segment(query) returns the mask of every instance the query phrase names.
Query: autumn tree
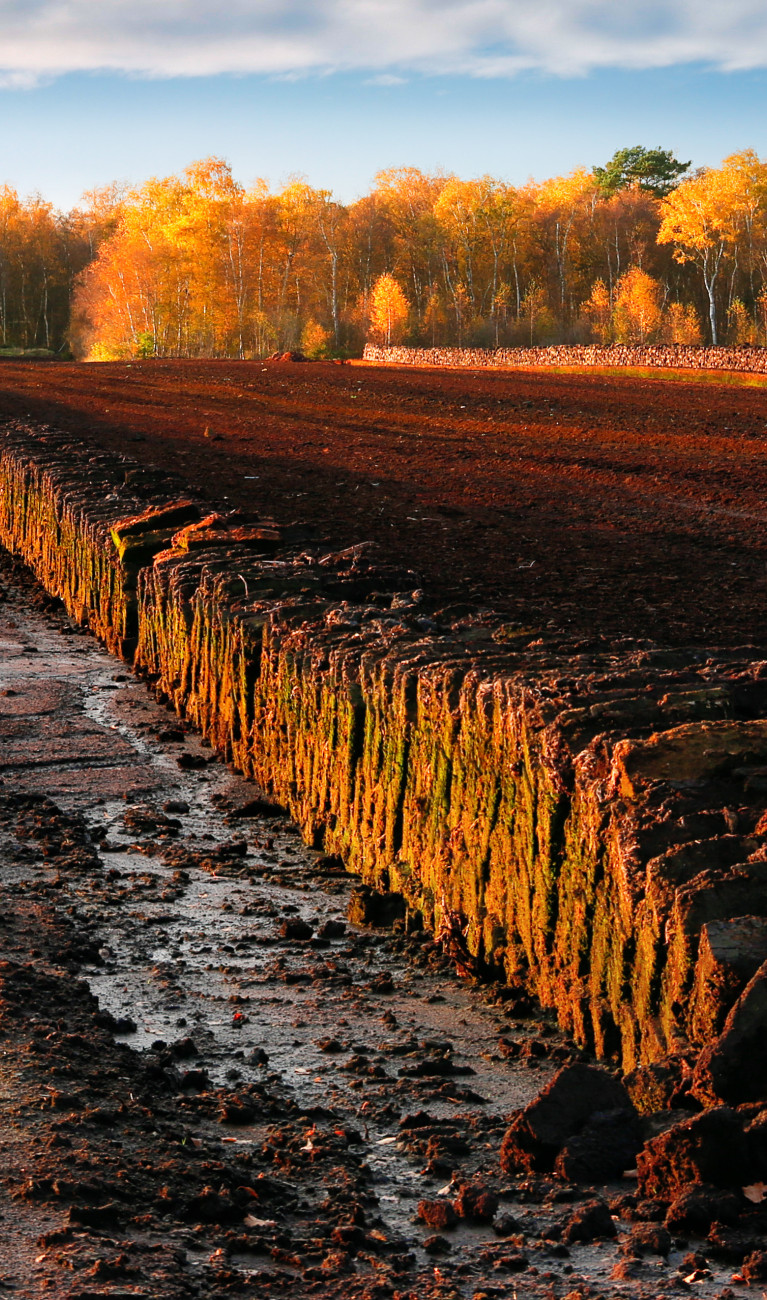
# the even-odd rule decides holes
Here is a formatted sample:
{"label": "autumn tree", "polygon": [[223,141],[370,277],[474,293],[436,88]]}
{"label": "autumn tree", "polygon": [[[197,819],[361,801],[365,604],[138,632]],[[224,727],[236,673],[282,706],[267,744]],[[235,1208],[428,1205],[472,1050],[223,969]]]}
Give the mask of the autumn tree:
{"label": "autumn tree", "polygon": [[658,281],[639,268],[635,266],[624,274],[618,284],[613,311],[613,324],[616,341],[620,343],[643,344],[652,341],[660,327],[662,314],[662,288]]}
{"label": "autumn tree", "polygon": [[304,325],[301,336],[301,351],[312,360],[326,356],[332,337],[329,330],[325,329],[317,320],[311,319]]}
{"label": "autumn tree", "polygon": [[730,283],[730,311],[736,300],[741,301],[744,311],[751,317],[751,327],[742,317],[735,332],[744,338],[748,335],[755,339],[758,329],[758,297],[764,286],[764,277],[767,272],[767,164],[761,161],[753,150],[747,149],[731,155],[723,161],[722,168],[728,171],[737,200],[739,232],[736,251],[733,263],[740,273],[741,299],[735,292],[734,275]]}
{"label": "autumn tree", "polygon": [[691,304],[684,304],[680,302],[670,302],[663,313],[662,334],[663,342],[680,345],[700,345],[702,341],[701,325],[695,307]]}
{"label": "autumn tree", "polygon": [[543,286],[533,281],[530,285],[522,301],[519,316],[520,324],[525,328],[526,340],[532,346],[541,341],[543,334],[552,330],[554,323],[553,317],[548,304],[548,296]]}
{"label": "autumn tree", "polygon": [[596,280],[589,297],[584,306],[584,313],[599,343],[603,345],[609,344],[612,340],[613,325],[612,318],[612,304],[609,292],[604,280]]}
{"label": "autumn tree", "polygon": [[272,321],[279,311],[275,266],[281,255],[272,201],[261,184],[248,194],[233,179],[227,164],[218,159],[205,159],[188,167],[181,176],[151,180],[127,197],[116,232],[101,247],[97,258],[80,278],[74,304],[73,340],[81,354],[104,358],[146,354],[149,339],[153,356],[256,355],[273,347],[277,337]]}
{"label": "autumn tree", "polygon": [[559,314],[562,321],[575,304],[575,297],[578,287],[575,272],[581,250],[588,242],[598,192],[593,175],[584,169],[577,169],[567,176],[553,178],[537,187],[535,198],[534,230],[547,268],[555,274]]}
{"label": "autumn tree", "polygon": [[409,304],[401,287],[390,273],[385,272],[377,280],[372,290],[370,309],[370,336],[373,341],[387,347],[401,340],[408,320]]}
{"label": "autumn tree", "polygon": [[745,200],[744,187],[738,169],[725,163],[718,169],[706,169],[682,183],[662,201],[662,219],[658,235],[658,242],[674,244],[674,257],[681,264],[693,262],[701,272],[707,296],[712,345],[719,343],[716,299],[717,283],[723,267],[736,250]]}
{"label": "autumn tree", "polygon": [[423,323],[426,306],[435,286],[443,279],[444,264],[439,223],[434,209],[437,201],[450,177],[439,174],[429,174],[412,167],[397,167],[376,174],[372,195],[375,205],[380,235],[389,246],[389,258],[380,269],[385,270],[388,265],[400,284],[406,287],[417,323]]}
{"label": "autumn tree", "polygon": [[447,180],[433,207],[439,227],[442,269],[446,291],[452,299],[459,344],[467,322],[489,320],[493,333],[493,341],[498,344],[499,316],[508,300],[508,292],[504,292],[504,277],[512,251],[514,238],[523,221],[523,207],[514,188],[487,175],[475,180],[465,181],[452,177]]}
{"label": "autumn tree", "polygon": [[38,195],[23,200],[11,186],[0,186],[0,343],[4,347],[61,349],[64,340],[69,309],[70,282],[67,239],[64,218]]}
{"label": "autumn tree", "polygon": [[740,298],[734,297],[728,309],[728,339],[731,344],[736,346],[751,345],[757,343],[757,325],[752,314],[744,302]]}
{"label": "autumn tree", "polygon": [[[275,193],[262,181],[246,192],[221,159],[203,159],[175,177],[154,178],[130,193],[98,193],[67,218],[22,201],[10,190],[0,197],[0,325],[6,339],[56,337],[57,312],[78,269],[91,262],[77,281],[72,334],[80,355],[256,356],[297,346],[304,337],[316,352],[360,349],[365,337],[421,339],[425,344],[493,344],[581,338],[692,341],[700,336],[699,306],[706,295],[712,338],[718,341],[718,316],[728,311],[730,338],[767,338],[762,318],[767,300],[767,168],[750,149],[726,159],[721,167],[683,178],[687,166],[667,150],[621,149],[605,167],[515,187],[490,175],[467,180],[406,167],[380,172],[371,191],[348,207],[298,176]],[[389,306],[381,287],[389,284]]]}

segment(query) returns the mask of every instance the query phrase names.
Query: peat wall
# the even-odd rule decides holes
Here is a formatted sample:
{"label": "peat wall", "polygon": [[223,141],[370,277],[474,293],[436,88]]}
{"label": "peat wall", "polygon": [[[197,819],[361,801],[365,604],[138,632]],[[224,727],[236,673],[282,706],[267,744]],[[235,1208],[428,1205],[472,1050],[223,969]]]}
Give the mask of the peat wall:
{"label": "peat wall", "polygon": [[374,888],[399,891],[467,968],[487,967],[557,1011],[561,1024],[603,1055],[619,1054],[626,1068],[690,1044],[700,1048],[720,1032],[727,1010],[767,956],[767,780],[767,667],[749,647],[725,653],[630,644],[607,649],[542,637],[488,614],[431,606],[406,574],[376,561],[365,544],[332,556],[318,552],[302,529],[252,517],[209,514],[166,475],[107,453],[90,455],[62,434],[15,425],[0,431],[0,542],[31,565],[42,584],[209,737],[215,749],[288,808],[311,843],[334,854]]}
{"label": "peat wall", "polygon": [[477,348],[440,348],[382,347],[366,344],[363,354],[364,360],[381,364],[467,368],[505,368],[558,366],[599,367],[635,367],[716,370],[767,373],[767,348],[747,347],[710,347],[679,345],[614,346],[570,345],[489,349]]}

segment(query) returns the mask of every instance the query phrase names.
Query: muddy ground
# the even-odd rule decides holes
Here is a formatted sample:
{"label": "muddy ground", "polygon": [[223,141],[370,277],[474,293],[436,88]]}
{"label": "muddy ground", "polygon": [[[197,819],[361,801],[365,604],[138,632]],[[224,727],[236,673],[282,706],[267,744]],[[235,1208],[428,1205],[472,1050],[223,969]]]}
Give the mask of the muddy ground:
{"label": "muddy ground", "polygon": [[[541,1014],[494,988],[457,979],[439,945],[423,933],[358,924],[366,905],[338,864],[304,848],[292,826],[158,704],[139,681],[83,634],[20,568],[0,553],[0,911],[3,946],[0,968],[0,1294],[90,1298],[264,1296],[480,1300],[484,1297],[655,1297],[685,1293],[724,1299],[742,1284],[734,1263],[689,1234],[669,1234],[633,1193],[635,1172],[605,1186],[502,1173],[498,1156],[508,1121],[577,1053]],[[581,1240],[572,1226],[596,1200],[601,1222]]]}
{"label": "muddy ground", "polygon": [[437,595],[486,604],[534,629],[570,632],[575,639],[642,637],[673,644],[764,643],[767,543],[767,388],[729,385],[725,376],[660,375],[656,378],[522,372],[432,372],[361,365],[154,361],[103,365],[3,363],[0,373],[0,415],[46,420],[90,441],[175,470],[214,501],[256,509],[265,516],[310,521],[329,548],[373,540]]}

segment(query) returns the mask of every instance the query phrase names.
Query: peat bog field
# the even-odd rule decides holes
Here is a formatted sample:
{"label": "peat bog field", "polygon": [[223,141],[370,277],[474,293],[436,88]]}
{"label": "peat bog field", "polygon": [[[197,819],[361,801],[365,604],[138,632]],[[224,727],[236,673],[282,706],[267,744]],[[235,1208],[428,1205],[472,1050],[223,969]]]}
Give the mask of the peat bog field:
{"label": "peat bog field", "polygon": [[[767,385],[718,376],[429,371],[327,362],[155,362],[87,365],[5,362],[0,368],[0,422],[9,505],[0,520],[44,580],[57,561],[30,542],[45,515],[45,454],[67,482],[50,515],[98,571],[137,623],[135,671],[102,649],[18,559],[0,548],[0,1160],[0,1294],[68,1300],[310,1295],[322,1300],[649,1300],[686,1293],[716,1300],[767,1292],[767,722]],[[433,853],[429,881],[376,867],[373,822],[384,845]],[[503,868],[528,835],[530,922],[519,883],[503,904]],[[255,786],[258,769],[258,717],[284,772]],[[533,833],[508,834],[501,825],[516,797],[530,803]],[[452,794],[438,794],[429,740],[452,757]],[[495,711],[472,731],[483,676],[497,684]],[[464,894],[485,926],[475,944],[458,908]],[[214,680],[218,655],[240,696],[234,709]],[[311,717],[329,725],[326,768],[312,739]],[[183,493],[184,528],[157,526]],[[173,627],[190,632],[173,677]],[[397,778],[401,803],[387,823],[386,786]],[[509,977],[496,983],[491,932]],[[399,771],[393,745],[398,726],[408,737]],[[487,857],[470,841],[486,818]],[[419,840],[418,807],[435,832]],[[363,885],[343,868],[361,862]]]}
{"label": "peat bog field", "polygon": [[216,503],[312,524],[330,550],[369,540],[380,545],[389,561],[411,568],[423,584],[443,599],[485,604],[533,629],[561,631],[582,639],[650,638],[662,644],[727,646],[754,643],[764,636],[767,528],[767,393],[760,385],[661,373],[654,379],[587,374],[440,372],[353,365],[166,361],[84,365],[4,363],[0,375],[0,417],[27,418],[69,431],[95,448],[108,448],[179,473],[189,485]]}

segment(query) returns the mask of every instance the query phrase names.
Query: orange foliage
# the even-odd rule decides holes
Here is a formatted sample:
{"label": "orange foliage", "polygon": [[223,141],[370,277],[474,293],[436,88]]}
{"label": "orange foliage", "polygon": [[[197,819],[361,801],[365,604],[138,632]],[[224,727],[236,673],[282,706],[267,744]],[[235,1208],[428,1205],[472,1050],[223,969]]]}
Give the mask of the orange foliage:
{"label": "orange foliage", "polygon": [[[371,192],[347,207],[298,176],[275,193],[262,181],[248,192],[235,181],[226,162],[212,157],[193,164],[178,176],[154,179],[128,194],[112,189],[90,196],[83,211],[68,218],[72,239],[89,240],[95,257],[77,284],[72,340],[81,356],[254,356],[304,345],[315,355],[359,350],[369,330],[382,340],[407,335],[425,344],[495,345],[544,341],[645,341],[658,336],[680,342],[700,338],[701,309],[706,309],[715,341],[719,316],[729,319],[730,338],[767,342],[767,314],[759,304],[767,290],[767,169],[753,152],[745,151],[683,182],[662,200],[633,183],[608,193],[586,169],[519,188],[489,176],[467,179],[405,167],[379,172]],[[0,280],[3,273],[3,228],[15,228],[14,195],[0,205]],[[26,246],[38,247],[28,220]],[[48,218],[40,212],[40,241]]]}
{"label": "orange foliage", "polygon": [[662,315],[662,285],[638,267],[628,270],[618,283],[613,313],[613,325],[616,341],[620,343],[643,344],[654,341],[660,327]]}

